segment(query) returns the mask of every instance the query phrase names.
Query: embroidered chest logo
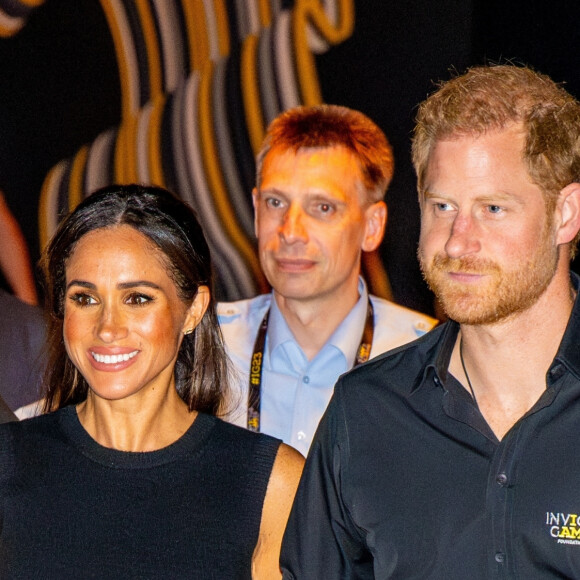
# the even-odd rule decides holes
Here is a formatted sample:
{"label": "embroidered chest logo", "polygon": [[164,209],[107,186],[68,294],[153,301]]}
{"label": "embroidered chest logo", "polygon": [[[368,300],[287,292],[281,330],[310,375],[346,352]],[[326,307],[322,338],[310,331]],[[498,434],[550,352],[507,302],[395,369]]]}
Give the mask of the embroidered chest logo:
{"label": "embroidered chest logo", "polygon": [[557,543],[580,545],[580,516],[577,514],[554,512],[546,512],[546,520],[545,522],[550,534],[553,538],[557,539]]}

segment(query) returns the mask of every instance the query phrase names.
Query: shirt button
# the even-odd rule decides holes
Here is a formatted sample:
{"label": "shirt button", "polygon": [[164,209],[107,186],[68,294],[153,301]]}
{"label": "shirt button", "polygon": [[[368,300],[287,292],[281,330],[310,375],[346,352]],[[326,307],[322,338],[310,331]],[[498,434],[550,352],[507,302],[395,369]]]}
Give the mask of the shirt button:
{"label": "shirt button", "polygon": [[299,441],[303,441],[306,437],[306,436],[305,432],[301,431],[300,430],[297,434],[297,438]]}
{"label": "shirt button", "polygon": [[501,552],[497,552],[495,555],[495,561],[498,563],[504,563],[505,559],[505,554]]}
{"label": "shirt button", "polygon": [[303,380],[303,383],[308,384],[310,380],[309,377],[310,376],[304,376],[302,380]]}
{"label": "shirt button", "polygon": [[504,486],[507,484],[508,480],[507,475],[505,473],[501,473],[496,476],[496,481],[500,486]]}

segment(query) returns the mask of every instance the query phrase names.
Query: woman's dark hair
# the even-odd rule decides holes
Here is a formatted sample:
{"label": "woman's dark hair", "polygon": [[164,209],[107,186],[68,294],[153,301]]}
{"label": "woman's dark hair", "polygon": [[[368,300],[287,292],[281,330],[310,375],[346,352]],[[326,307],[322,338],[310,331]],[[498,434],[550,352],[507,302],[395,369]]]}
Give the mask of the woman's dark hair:
{"label": "woman's dark hair", "polygon": [[[64,304],[67,262],[80,239],[91,231],[122,225],[128,225],[141,233],[160,249],[180,298],[189,305],[196,296],[199,286],[212,286],[210,251],[201,227],[192,208],[164,189],[152,186],[132,185],[110,185],[96,192],[84,200],[61,224],[43,254],[41,261],[47,311],[49,315],[48,349],[49,357],[45,379],[45,411],[51,411],[86,400],[89,386],[67,355],[63,337]],[[211,295],[207,311],[193,333],[184,335],[175,367],[176,390],[190,409],[217,415],[226,395],[228,366],[221,333],[217,320],[214,301]]]}

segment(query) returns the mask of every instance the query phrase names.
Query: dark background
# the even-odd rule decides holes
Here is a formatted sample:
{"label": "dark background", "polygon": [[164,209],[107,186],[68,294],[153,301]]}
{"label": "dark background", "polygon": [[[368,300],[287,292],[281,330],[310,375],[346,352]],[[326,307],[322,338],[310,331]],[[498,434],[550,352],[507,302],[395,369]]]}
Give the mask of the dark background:
{"label": "dark background", "polygon": [[[511,60],[529,65],[565,84],[570,93],[580,97],[580,70],[578,52],[580,37],[580,3],[559,1],[433,0],[356,0],[355,32],[351,38],[316,59],[324,101],[353,107],[366,113],[382,127],[395,149],[396,173],[387,196],[389,215],[387,234],[381,250],[397,302],[430,313],[433,301],[421,278],[415,256],[419,222],[414,176],[408,155],[415,106],[434,89],[434,83],[474,64]],[[0,185],[28,240],[33,262],[38,258],[37,210],[40,187],[48,170],[61,159],[69,157],[104,130],[120,122],[120,88],[112,40],[98,0],[49,0],[32,14],[26,27],[16,37],[0,40]]]}

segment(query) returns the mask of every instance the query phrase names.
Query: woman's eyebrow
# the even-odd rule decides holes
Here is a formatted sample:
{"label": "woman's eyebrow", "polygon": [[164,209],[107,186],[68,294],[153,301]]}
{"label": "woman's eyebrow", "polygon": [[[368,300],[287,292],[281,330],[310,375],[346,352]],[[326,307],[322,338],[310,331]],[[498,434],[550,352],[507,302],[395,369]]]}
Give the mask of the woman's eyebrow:
{"label": "woman's eyebrow", "polygon": [[79,286],[85,288],[92,289],[96,289],[96,286],[92,283],[86,281],[80,280],[78,280],[74,279],[76,280],[72,280],[66,285],[66,289],[70,288],[72,286]]}
{"label": "woman's eyebrow", "polygon": [[[134,281],[131,281],[119,283],[117,284],[117,288],[122,289],[127,289],[137,287],[149,287],[155,289],[160,289],[160,286],[150,281],[144,280],[138,280]],[[73,286],[79,286],[85,288],[94,290],[97,288],[96,285],[90,282],[81,280],[71,280],[66,287],[67,289]]]}

